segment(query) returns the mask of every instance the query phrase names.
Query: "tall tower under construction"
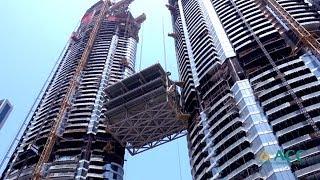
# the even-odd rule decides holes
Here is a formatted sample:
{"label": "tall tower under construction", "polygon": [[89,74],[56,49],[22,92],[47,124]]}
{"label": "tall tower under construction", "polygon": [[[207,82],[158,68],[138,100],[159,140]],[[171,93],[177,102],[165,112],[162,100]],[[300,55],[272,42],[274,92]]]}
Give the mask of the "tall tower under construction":
{"label": "tall tower under construction", "polygon": [[122,180],[125,149],[106,131],[105,125],[100,120],[106,117],[104,104],[107,98],[105,88],[129,76],[134,74],[136,49],[138,40],[138,33],[141,24],[145,18],[144,14],[135,19],[127,8],[132,0],[123,0],[121,1],[100,1],[91,7],[84,15],[79,26],[72,36],[47,87],[29,123],[26,129],[3,174],[1,179],[109,179]]}
{"label": "tall tower under construction", "polygon": [[301,0],[169,0],[168,8],[172,16],[173,32],[168,35],[175,39],[176,50],[180,79],[183,83],[183,93],[184,109],[191,114],[192,119],[188,125],[188,144],[193,180],[220,179],[320,179],[320,140],[319,136],[320,114],[320,83],[319,79],[320,55],[319,32],[320,23],[319,14],[314,7]]}

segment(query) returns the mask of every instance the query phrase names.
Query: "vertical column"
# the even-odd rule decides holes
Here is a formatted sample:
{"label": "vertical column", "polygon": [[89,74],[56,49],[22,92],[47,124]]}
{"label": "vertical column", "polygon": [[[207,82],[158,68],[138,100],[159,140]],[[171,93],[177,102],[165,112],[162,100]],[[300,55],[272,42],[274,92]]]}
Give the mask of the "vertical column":
{"label": "vertical column", "polygon": [[80,159],[78,165],[75,177],[77,179],[85,179],[89,169],[90,159],[92,149],[91,148],[94,137],[97,133],[100,119],[102,114],[103,103],[105,102],[106,98],[105,93],[104,91],[108,84],[108,80],[113,57],[116,49],[118,40],[118,36],[117,35],[113,35],[109,49],[102,72],[98,89],[97,93],[95,98],[94,105],[89,122],[87,130],[88,138],[85,149],[83,151]]}
{"label": "vertical column", "polygon": [[112,38],[111,43],[107,57],[103,70],[101,77],[100,83],[99,85],[98,92],[96,96],[94,108],[89,122],[87,134],[91,134],[96,135],[100,118],[101,116],[102,107],[105,99],[105,95],[104,91],[107,86],[108,82],[109,74],[112,62],[113,57],[117,46],[118,40],[118,36],[116,35],[115,34]]}
{"label": "vertical column", "polygon": [[255,159],[258,163],[260,167],[260,172],[261,176],[270,179],[295,179],[293,174],[287,161],[275,161],[274,159],[277,153],[281,149],[270,125],[259,104],[255,99],[254,93],[248,80],[246,78],[245,80],[237,81],[231,89],[234,95],[237,105],[240,110],[240,117],[244,122],[244,128],[247,129],[247,137],[251,144],[251,148],[255,155]]}
{"label": "vertical column", "polygon": [[185,14],[183,10],[183,6],[181,0],[178,0],[179,9],[181,18],[182,25],[185,38],[185,40],[187,47],[188,54],[190,62],[191,68],[193,79],[195,83],[195,85],[196,89],[199,85],[199,79],[198,74],[196,70],[196,67],[194,58],[193,54],[189,37],[189,33],[188,32],[186,23]]}
{"label": "vertical column", "polygon": [[137,43],[135,39],[131,37],[127,39],[125,55],[125,59],[126,59],[128,64],[125,66],[124,77],[122,78],[126,78],[133,74],[134,74],[135,70],[134,69],[135,65],[136,53],[137,47]]}
{"label": "vertical column", "polygon": [[219,59],[223,61],[227,59],[228,58],[235,57],[236,55],[234,50],[223,27],[221,22],[216,11],[215,10],[210,0],[202,0],[204,1],[199,1],[199,4],[201,7],[204,17],[209,28],[208,28],[210,32],[212,35],[215,46],[219,56]]}

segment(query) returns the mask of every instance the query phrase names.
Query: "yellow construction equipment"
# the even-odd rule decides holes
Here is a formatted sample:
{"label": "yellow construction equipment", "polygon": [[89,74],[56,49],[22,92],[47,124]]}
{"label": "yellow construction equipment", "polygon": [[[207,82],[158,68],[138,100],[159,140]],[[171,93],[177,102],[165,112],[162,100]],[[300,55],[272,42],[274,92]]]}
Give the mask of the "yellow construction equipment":
{"label": "yellow construction equipment", "polygon": [[[298,43],[300,44],[301,43],[302,48],[306,48],[304,49],[309,50],[317,57],[320,58],[320,44],[315,37],[292,17],[289,12],[288,12],[275,0],[256,0],[257,3],[261,5],[267,5],[281,18],[285,21],[286,21],[286,25],[290,27],[291,29],[299,39]],[[290,86],[286,81],[284,78],[284,76],[279,70],[276,66],[271,57],[268,57],[270,55],[266,55],[277,73],[279,78],[283,81],[283,84],[287,87],[288,91],[292,96],[299,107],[299,108],[302,113],[306,118],[308,123],[313,127],[314,133],[313,133],[309,135],[313,138],[320,138],[320,131],[318,127],[303,105],[300,98],[296,96],[296,95],[292,90]],[[266,52],[266,54],[268,54],[266,50],[263,47],[262,50]]]}
{"label": "yellow construction equipment", "polygon": [[95,23],[94,27],[90,35],[90,37],[83,54],[78,65],[75,73],[72,80],[67,92],[66,96],[64,98],[59,112],[53,123],[53,125],[50,132],[47,140],[43,150],[37,163],[33,173],[33,180],[37,180],[41,179],[43,165],[48,162],[51,153],[57,138],[57,133],[59,126],[62,121],[67,110],[70,106],[70,101],[78,85],[78,80],[87,62],[97,34],[100,26],[108,10],[109,4],[108,0],[107,2],[103,2],[103,6],[100,14],[98,18]]}
{"label": "yellow construction equipment", "polygon": [[300,24],[275,0],[255,0],[259,3],[257,4],[265,5],[269,5],[269,6],[272,10],[276,11],[275,13],[286,21],[288,23],[286,23],[299,39],[299,44],[300,42],[302,46],[308,50],[310,50],[313,54],[319,58],[320,58],[320,44],[314,36]]}
{"label": "yellow construction equipment", "polygon": [[78,85],[81,74],[86,65],[89,58],[90,53],[94,44],[99,28],[102,22],[105,18],[107,14],[112,12],[115,10],[120,10],[127,7],[133,0],[122,0],[116,3],[112,4],[109,0],[103,1],[102,8],[98,17],[90,34],[88,42],[85,48],[76,70],[66,94],[62,102],[62,104],[57,116],[54,120],[53,125],[49,134],[47,141],[37,163],[33,173],[33,180],[37,180],[41,179],[43,165],[48,162],[51,153],[55,143],[58,136],[57,133],[60,125],[68,108],[70,107],[72,98],[75,92]]}

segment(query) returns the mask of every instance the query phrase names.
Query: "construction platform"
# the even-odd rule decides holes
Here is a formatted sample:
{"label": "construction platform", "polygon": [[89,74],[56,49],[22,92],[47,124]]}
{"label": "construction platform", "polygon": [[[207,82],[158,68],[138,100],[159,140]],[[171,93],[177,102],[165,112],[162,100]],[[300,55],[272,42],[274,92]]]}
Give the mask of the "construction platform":
{"label": "construction platform", "polygon": [[131,155],[134,155],[186,135],[186,131],[189,115],[182,113],[180,103],[180,96],[177,89],[176,83],[170,80],[167,74],[159,64],[155,64],[109,87],[105,90],[108,100],[105,104],[107,110],[105,114],[106,116],[105,123],[107,127],[107,131],[127,149]]}

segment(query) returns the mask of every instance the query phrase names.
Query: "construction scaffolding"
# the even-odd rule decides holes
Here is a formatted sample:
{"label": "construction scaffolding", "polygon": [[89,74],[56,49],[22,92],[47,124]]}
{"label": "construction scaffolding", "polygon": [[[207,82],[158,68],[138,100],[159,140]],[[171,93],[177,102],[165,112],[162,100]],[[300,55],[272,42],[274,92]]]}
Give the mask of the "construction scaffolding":
{"label": "construction scaffolding", "polygon": [[[279,17],[285,21],[286,25],[288,25],[299,39],[299,42],[301,42],[303,48],[312,52],[316,57],[320,58],[320,44],[314,36],[309,32],[292,17],[289,12],[288,12],[275,0],[256,0],[259,5],[265,6],[269,6]],[[245,23],[248,28],[256,41],[259,45],[266,56],[268,60],[277,74],[277,78],[281,80],[283,85],[287,88],[289,94],[293,97],[294,101],[298,106],[302,114],[306,117],[307,121],[312,127],[315,132],[310,135],[315,138],[320,138],[320,131],[318,127],[313,119],[307,111],[305,107],[303,106],[301,98],[296,95],[292,88],[288,83],[285,78],[283,74],[276,65],[274,61],[258,38],[254,33],[252,29],[248,23]],[[240,11],[238,10],[240,15],[241,15]],[[241,18],[245,20],[243,16]],[[235,6],[234,1],[233,4]]]}
{"label": "construction scaffolding", "polygon": [[290,27],[290,28],[299,39],[298,43],[301,43],[303,48],[310,51],[316,56],[320,59],[320,44],[314,36],[304,27],[291,16],[289,12],[288,12],[275,0],[256,0],[259,5],[263,6],[267,6],[271,8],[281,20],[283,20],[286,25]]}
{"label": "construction scaffolding", "polygon": [[105,91],[109,100],[104,104],[107,110],[105,114],[106,118],[104,123],[107,125],[107,131],[128,150],[131,155],[137,154],[160,145],[186,135],[186,131],[189,115],[182,112],[180,101],[180,96],[177,90],[176,84],[168,78],[168,74],[163,70],[160,64],[156,64],[107,88]]}
{"label": "construction scaffolding", "polygon": [[58,114],[54,122],[47,140],[42,152],[41,152],[40,156],[33,173],[33,179],[37,180],[41,178],[44,172],[44,165],[48,162],[49,158],[57,139],[59,136],[59,129],[61,125],[69,107],[71,106],[73,97],[77,88],[79,84],[79,81],[81,77],[81,73],[85,67],[89,58],[89,56],[96,38],[97,34],[102,22],[105,18],[108,13],[112,13],[123,12],[123,8],[125,10],[132,1],[133,0],[122,0],[117,3],[113,4],[109,1],[103,1],[103,5],[100,13],[94,24],[94,26],[90,34],[90,36],[81,58],[74,74],[72,80],[65,96]]}

